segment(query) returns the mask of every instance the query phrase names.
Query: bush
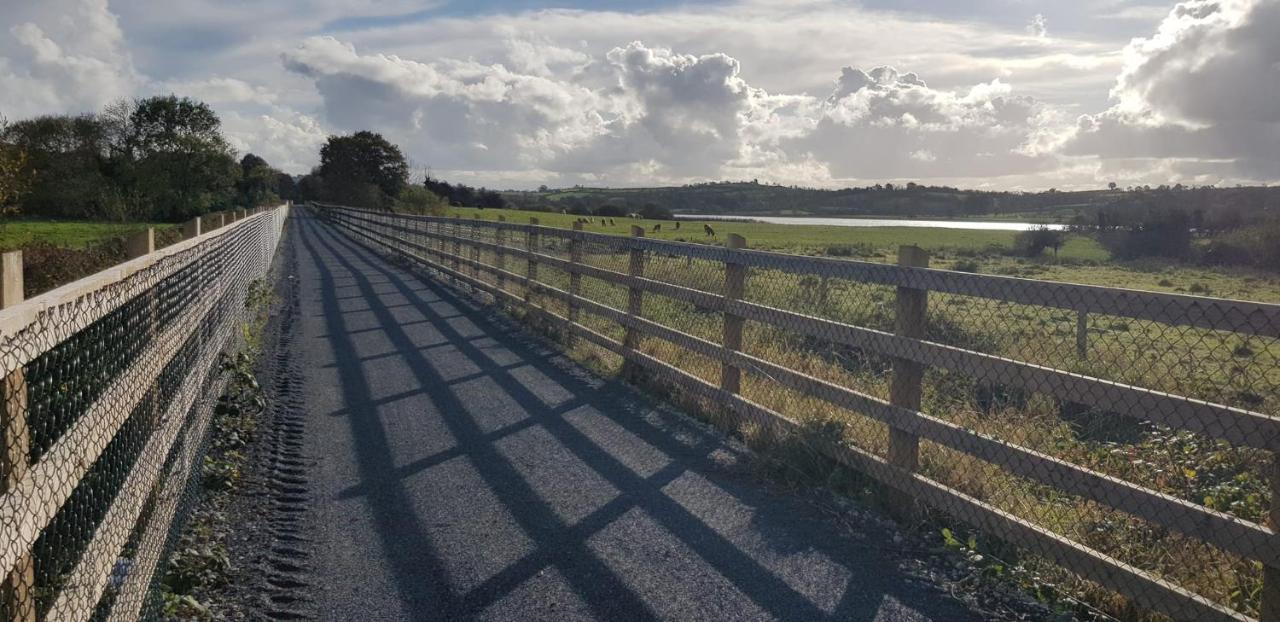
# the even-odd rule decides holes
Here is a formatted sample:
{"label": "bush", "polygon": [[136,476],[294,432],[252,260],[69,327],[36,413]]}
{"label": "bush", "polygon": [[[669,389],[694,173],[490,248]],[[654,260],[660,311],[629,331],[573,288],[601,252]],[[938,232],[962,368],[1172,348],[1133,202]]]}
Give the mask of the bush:
{"label": "bush", "polygon": [[406,186],[395,200],[394,208],[397,212],[421,215],[437,215],[442,214],[447,206],[447,201],[437,194],[421,186]]}
{"label": "bush", "polygon": [[1015,254],[1026,257],[1038,257],[1048,248],[1054,249],[1055,257],[1066,239],[1063,231],[1051,229],[1046,226],[1038,226],[1019,233],[1015,236],[1013,249]]}
{"label": "bush", "polygon": [[979,265],[977,261],[968,259],[955,262],[952,267],[953,270],[963,272],[975,273],[979,272]]}
{"label": "bush", "polygon": [[1190,218],[1184,212],[1177,210],[1166,210],[1148,214],[1142,221],[1122,230],[1104,231],[1099,237],[1099,241],[1117,259],[1133,259],[1143,257],[1161,257],[1184,259],[1190,256],[1192,235]]}

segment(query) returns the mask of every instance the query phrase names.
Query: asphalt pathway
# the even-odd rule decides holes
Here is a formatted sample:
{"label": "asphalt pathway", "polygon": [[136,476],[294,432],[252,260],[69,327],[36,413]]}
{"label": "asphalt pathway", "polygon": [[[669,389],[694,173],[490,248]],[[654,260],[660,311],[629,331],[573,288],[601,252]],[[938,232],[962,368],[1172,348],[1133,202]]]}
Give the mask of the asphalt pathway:
{"label": "asphalt pathway", "polygon": [[317,616],[334,620],[644,620],[975,620],[981,617],[936,586],[907,573],[886,529],[857,515],[836,526],[810,502],[769,491],[746,472],[742,450],[671,410],[655,406],[622,384],[593,377],[495,312],[477,307],[453,290],[392,264],[301,210],[294,210],[284,251],[299,316],[287,335],[299,374],[311,495],[308,511],[309,571]]}

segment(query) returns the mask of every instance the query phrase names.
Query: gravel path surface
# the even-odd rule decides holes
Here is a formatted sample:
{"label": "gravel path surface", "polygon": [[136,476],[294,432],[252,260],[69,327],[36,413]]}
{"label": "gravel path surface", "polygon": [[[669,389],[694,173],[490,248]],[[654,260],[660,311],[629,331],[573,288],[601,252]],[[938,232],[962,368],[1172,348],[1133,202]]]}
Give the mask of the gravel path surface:
{"label": "gravel path surface", "polygon": [[495,312],[474,306],[451,288],[425,281],[296,209],[284,249],[297,281],[279,291],[296,303],[297,317],[285,339],[297,379],[289,392],[306,418],[302,444],[310,499],[305,520],[307,582],[314,616],[329,620],[497,620],[650,619],[707,620],[976,620],[982,617],[936,586],[905,571],[906,559],[892,548],[892,533],[875,520],[846,517],[838,527],[808,502],[767,490],[747,473],[745,450],[615,381],[593,377]]}

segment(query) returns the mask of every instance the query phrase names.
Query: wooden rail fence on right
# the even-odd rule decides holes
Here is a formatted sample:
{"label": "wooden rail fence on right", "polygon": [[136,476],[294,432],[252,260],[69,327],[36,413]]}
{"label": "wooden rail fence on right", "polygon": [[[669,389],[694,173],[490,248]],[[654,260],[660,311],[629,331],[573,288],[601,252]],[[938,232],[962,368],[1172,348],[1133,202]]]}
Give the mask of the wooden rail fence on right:
{"label": "wooden rail fence on right", "polygon": [[[506,222],[385,214],[327,205],[316,212],[366,245],[454,279],[573,337],[622,357],[624,368],[643,369],[776,434],[800,434],[813,449],[888,486],[890,509],[909,516],[926,506],[1045,559],[1148,610],[1187,620],[1280,620],[1280,539],[1269,523],[1280,519],[1273,455],[1280,446],[1280,377],[1273,364],[1280,349],[1280,305],[936,270],[920,248],[903,247],[896,265],[751,251],[741,237],[730,236],[727,246],[648,240],[637,227],[629,237]],[[1192,451],[1222,456],[1245,477],[1265,490],[1224,509],[1199,498],[1195,470],[1148,478],[1126,452]],[[1094,424],[1121,427],[1120,440],[1098,441],[1072,424],[1040,417],[1051,405],[1065,416],[1086,411]],[[812,434],[819,402],[837,408],[847,425],[837,434]],[[1188,569],[1152,561],[1175,552],[1205,560],[1204,567]],[[1218,384],[1251,381],[1234,393],[1201,380],[1219,367],[1229,371]],[[990,344],[1005,333],[1025,334],[1005,351]],[[1214,584],[1194,582],[1209,570],[1224,569]],[[1085,327],[1105,324],[1109,332],[1086,340]],[[1117,548],[1113,539],[1127,534],[1139,544]],[[969,470],[995,477],[964,477]],[[1237,585],[1245,597],[1229,596]]]}

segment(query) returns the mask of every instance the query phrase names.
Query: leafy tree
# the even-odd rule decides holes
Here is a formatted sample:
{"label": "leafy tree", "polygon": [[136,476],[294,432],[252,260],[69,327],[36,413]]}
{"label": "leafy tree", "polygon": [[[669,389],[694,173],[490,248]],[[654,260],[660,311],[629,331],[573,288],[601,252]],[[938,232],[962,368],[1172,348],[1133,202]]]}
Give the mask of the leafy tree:
{"label": "leafy tree", "polygon": [[277,176],[276,185],[278,194],[281,199],[294,200],[299,199],[297,182],[293,176],[287,173],[279,172]]}
{"label": "leafy tree", "polygon": [[22,174],[30,183],[30,191],[23,200],[24,212],[55,217],[93,217],[99,214],[111,182],[104,167],[106,151],[103,129],[93,115],[63,116],[44,116],[15,122],[4,129],[3,141],[25,155]]}
{"label": "leafy tree", "polygon": [[29,175],[26,163],[28,155],[17,145],[12,144],[2,139],[8,123],[0,117],[0,215],[9,216],[15,215],[20,211],[18,202],[29,187]]}
{"label": "leafy tree", "polygon": [[170,95],[154,97],[138,101],[130,117],[132,131],[128,145],[136,158],[138,191],[149,201],[152,217],[167,220],[179,220],[231,206],[239,170],[232,151],[220,131],[220,120],[207,104]]}
{"label": "leafy tree", "polygon": [[280,172],[270,167],[264,159],[254,154],[248,153],[240,160],[240,177],[237,183],[237,189],[240,203],[247,206],[256,206],[274,202],[279,200],[279,192]]}
{"label": "leafy tree", "polygon": [[408,165],[400,149],[379,134],[367,131],[360,131],[348,136],[330,136],[321,150],[319,172],[330,200],[369,207],[386,207],[399,194],[408,182]]}

